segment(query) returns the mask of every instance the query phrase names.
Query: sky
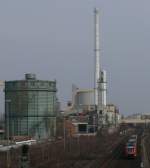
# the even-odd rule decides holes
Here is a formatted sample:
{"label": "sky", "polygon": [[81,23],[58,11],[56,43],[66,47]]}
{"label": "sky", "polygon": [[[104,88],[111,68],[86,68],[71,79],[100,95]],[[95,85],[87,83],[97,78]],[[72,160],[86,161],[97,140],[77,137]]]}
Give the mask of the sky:
{"label": "sky", "polygon": [[[59,100],[64,104],[71,99],[71,88],[72,84],[76,84],[80,88],[93,88],[94,84],[93,80],[94,78],[94,19],[93,12],[95,7],[99,8],[101,15],[100,19],[101,27],[100,33],[101,53],[101,67],[107,71],[108,89],[107,93],[108,103],[113,103],[118,106],[122,114],[127,115],[134,113],[145,113],[150,112],[149,103],[150,105],[150,94],[149,90],[150,82],[149,67],[150,57],[149,53],[150,51],[150,12],[149,8],[150,4],[150,0],[12,0],[0,0],[0,80],[16,80],[23,79],[25,73],[35,73],[38,79],[49,80],[57,79],[58,96]],[[0,110],[3,111],[3,94],[1,88],[0,99]]]}

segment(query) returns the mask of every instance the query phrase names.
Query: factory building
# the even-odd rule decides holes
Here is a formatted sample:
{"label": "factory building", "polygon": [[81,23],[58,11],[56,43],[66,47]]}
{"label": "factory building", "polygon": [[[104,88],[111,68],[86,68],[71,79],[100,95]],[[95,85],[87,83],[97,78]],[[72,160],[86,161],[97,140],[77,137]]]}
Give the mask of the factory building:
{"label": "factory building", "polygon": [[9,132],[9,136],[13,137],[14,136],[29,136],[38,139],[49,138],[47,137],[55,136],[56,130],[56,108],[57,104],[56,91],[56,81],[48,81],[40,80],[36,79],[36,75],[34,74],[26,74],[24,80],[8,81],[5,82],[5,128],[8,135]]}
{"label": "factory building", "polygon": [[101,54],[100,37],[99,39],[100,33],[100,27],[99,10],[95,8],[94,13],[94,39],[95,37],[94,44],[94,60],[95,64],[94,77],[94,88],[90,89],[80,89],[74,85],[72,87],[72,102],[69,102],[67,108],[66,108],[64,113],[69,116],[73,116],[75,121],[75,117],[78,116],[78,118],[75,123],[77,128],[82,122],[78,121],[80,120],[80,115],[83,116],[87,116],[88,118],[83,124],[88,131],[86,132],[89,132],[89,130],[95,130],[93,131],[94,133],[97,129],[99,130],[103,127],[116,124],[118,123],[120,119],[120,115],[118,111],[117,110],[116,106],[112,105],[107,105],[107,75],[106,71],[102,69],[101,62]]}
{"label": "factory building", "polygon": [[107,104],[106,109],[107,113],[106,114],[106,123],[109,125],[118,125],[119,124],[121,119],[121,114],[120,116],[119,111],[117,107],[113,104]]}

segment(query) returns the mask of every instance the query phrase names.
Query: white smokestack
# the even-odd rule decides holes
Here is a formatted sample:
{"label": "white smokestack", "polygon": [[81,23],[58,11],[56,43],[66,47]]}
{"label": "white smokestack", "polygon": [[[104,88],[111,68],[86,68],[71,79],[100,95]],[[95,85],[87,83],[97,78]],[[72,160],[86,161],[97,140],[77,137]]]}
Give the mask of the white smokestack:
{"label": "white smokestack", "polygon": [[99,37],[100,33],[98,32],[100,32],[99,27],[99,13],[98,9],[95,8],[94,13],[95,30],[95,103],[98,107],[99,102],[99,98],[97,97],[99,97],[98,88],[100,76],[100,42]]}

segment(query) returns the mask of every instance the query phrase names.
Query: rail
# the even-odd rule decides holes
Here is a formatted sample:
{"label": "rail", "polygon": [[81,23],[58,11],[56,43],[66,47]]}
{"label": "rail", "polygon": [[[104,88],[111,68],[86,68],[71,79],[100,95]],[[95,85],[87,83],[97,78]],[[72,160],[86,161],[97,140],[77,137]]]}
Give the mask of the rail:
{"label": "rail", "polygon": [[124,140],[120,142],[116,148],[111,152],[113,153],[109,156],[110,157],[106,159],[108,160],[105,160],[101,166],[101,168],[109,168],[107,167],[112,168],[115,166],[113,165],[114,159],[118,158],[122,155],[123,151],[123,148],[125,143],[127,139],[126,137]]}

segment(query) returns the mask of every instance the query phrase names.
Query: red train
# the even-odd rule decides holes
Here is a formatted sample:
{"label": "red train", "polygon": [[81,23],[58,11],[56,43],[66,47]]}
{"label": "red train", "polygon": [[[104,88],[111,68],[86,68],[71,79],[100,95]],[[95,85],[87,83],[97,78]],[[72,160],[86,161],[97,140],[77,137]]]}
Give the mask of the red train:
{"label": "red train", "polygon": [[125,146],[125,157],[130,158],[135,158],[137,155],[137,135],[132,135],[128,141]]}

